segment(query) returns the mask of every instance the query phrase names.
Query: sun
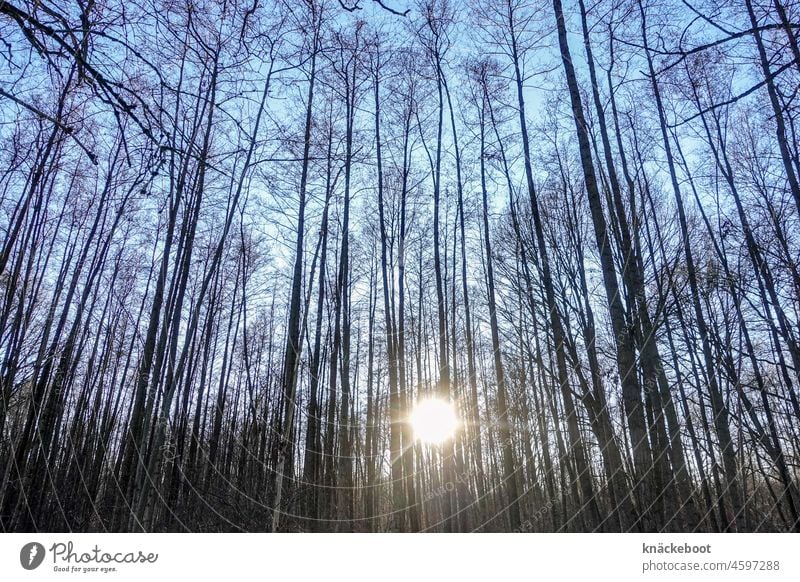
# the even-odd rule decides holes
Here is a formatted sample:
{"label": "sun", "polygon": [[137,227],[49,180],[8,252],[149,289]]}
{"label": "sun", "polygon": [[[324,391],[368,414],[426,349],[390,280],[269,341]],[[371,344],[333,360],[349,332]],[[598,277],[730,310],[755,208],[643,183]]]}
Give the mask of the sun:
{"label": "sun", "polygon": [[439,444],[454,436],[459,423],[454,407],[448,402],[438,399],[427,399],[418,402],[410,416],[410,421],[415,438],[430,444]]}

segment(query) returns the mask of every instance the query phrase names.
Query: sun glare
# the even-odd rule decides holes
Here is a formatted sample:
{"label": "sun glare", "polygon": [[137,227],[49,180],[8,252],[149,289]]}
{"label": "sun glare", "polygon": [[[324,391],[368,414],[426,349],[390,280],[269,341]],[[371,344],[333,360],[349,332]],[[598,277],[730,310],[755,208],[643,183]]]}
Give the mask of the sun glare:
{"label": "sun glare", "polygon": [[416,438],[424,442],[432,444],[438,444],[443,442],[454,435],[458,425],[458,420],[454,408],[450,403],[437,399],[429,399],[418,402],[410,417],[410,421]]}

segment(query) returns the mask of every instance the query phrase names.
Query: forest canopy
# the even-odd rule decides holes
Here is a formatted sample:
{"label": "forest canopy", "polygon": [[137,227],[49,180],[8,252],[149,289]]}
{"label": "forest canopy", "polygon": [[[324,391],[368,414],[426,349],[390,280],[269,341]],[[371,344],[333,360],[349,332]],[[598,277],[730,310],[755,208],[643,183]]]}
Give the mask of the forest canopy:
{"label": "forest canopy", "polygon": [[158,0],[0,0],[0,532],[55,531],[354,531],[751,532],[800,531],[800,147],[798,141],[800,70],[800,2],[793,0]]}

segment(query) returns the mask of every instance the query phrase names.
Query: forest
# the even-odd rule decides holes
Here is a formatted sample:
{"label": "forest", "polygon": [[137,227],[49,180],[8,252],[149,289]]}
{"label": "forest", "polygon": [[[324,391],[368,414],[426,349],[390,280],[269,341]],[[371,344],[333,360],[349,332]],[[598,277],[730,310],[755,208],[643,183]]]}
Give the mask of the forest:
{"label": "forest", "polygon": [[800,532],[800,1],[789,0],[0,0],[0,532]]}

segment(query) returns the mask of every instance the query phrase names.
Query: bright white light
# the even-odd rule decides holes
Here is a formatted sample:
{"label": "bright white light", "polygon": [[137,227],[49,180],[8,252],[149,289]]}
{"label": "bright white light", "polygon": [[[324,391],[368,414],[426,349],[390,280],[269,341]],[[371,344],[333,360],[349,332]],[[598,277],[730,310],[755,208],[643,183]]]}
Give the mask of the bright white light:
{"label": "bright white light", "polygon": [[438,444],[443,442],[454,435],[458,425],[458,420],[454,408],[450,403],[436,399],[429,399],[418,402],[410,417],[410,421],[416,438],[427,443]]}

